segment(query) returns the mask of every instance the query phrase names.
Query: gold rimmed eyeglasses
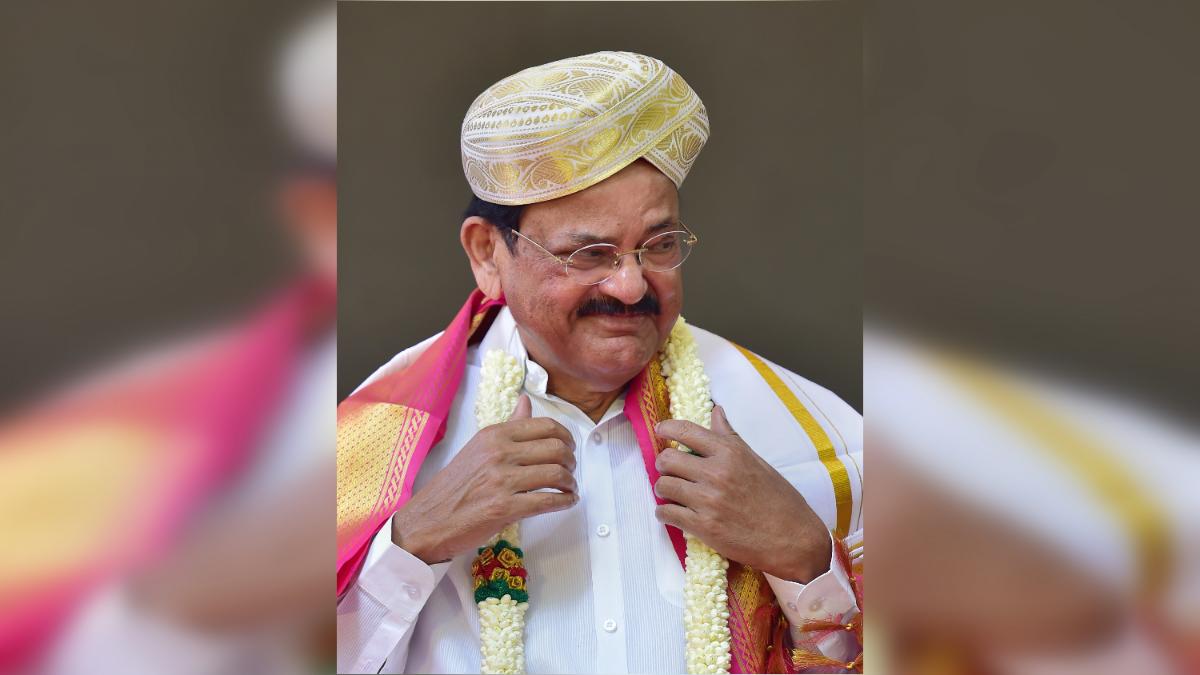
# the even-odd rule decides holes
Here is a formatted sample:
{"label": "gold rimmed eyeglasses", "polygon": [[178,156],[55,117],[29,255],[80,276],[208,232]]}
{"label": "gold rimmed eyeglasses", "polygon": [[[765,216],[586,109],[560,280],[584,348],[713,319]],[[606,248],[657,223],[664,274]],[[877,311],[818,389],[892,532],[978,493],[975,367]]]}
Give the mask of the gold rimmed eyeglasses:
{"label": "gold rimmed eyeglasses", "polygon": [[689,256],[693,247],[698,243],[698,237],[680,221],[681,229],[660,233],[648,239],[638,248],[623,253],[614,244],[598,243],[584,246],[565,257],[555,254],[536,241],[516,229],[512,232],[535,246],[562,265],[565,274],[580,285],[597,285],[611,278],[619,267],[624,256],[633,255],[644,270],[652,272],[665,272],[679,267]]}

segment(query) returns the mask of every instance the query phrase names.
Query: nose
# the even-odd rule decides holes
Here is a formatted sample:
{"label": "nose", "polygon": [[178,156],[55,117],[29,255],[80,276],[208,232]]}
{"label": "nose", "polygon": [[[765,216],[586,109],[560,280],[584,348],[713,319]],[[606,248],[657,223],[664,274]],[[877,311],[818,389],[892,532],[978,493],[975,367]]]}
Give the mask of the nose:
{"label": "nose", "polygon": [[634,255],[628,255],[623,257],[617,269],[610,278],[601,284],[602,291],[628,305],[633,305],[645,296],[648,286],[643,274],[642,269]]}

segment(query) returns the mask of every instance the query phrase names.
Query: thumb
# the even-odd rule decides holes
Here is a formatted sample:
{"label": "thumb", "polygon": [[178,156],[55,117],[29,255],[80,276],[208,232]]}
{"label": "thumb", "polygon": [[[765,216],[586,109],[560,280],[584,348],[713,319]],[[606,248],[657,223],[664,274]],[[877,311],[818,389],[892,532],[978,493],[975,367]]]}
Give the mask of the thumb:
{"label": "thumb", "polygon": [[522,393],[519,397],[517,404],[512,413],[509,417],[509,421],[520,419],[527,419],[531,417],[531,403],[529,397]]}
{"label": "thumb", "polygon": [[730,424],[727,418],[723,407],[719,405],[714,405],[712,413],[711,424],[711,430],[722,435],[736,435],[737,433]]}

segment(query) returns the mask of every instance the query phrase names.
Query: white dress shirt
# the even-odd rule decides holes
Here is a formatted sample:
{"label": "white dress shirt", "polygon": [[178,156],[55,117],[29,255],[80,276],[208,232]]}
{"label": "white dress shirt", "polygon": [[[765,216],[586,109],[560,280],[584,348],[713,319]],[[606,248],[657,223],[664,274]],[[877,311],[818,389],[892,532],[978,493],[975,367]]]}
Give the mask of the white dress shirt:
{"label": "white dress shirt", "polygon": [[[566,510],[532,517],[521,522],[521,542],[529,577],[530,607],[526,616],[525,661],[529,673],[684,673],[683,570],[666,530],[654,515],[655,500],[633,427],[624,414],[622,395],[596,423],[573,405],[547,392],[547,371],[528,358],[507,310],[502,310],[481,344],[468,350],[466,374],[453,406],[473,405],[481,354],[492,348],[503,348],[523,362],[526,370],[524,391],[531,399],[533,416],[548,416],[563,425],[575,439],[580,502]],[[446,562],[428,565],[392,543],[390,519],[374,538],[362,571],[338,605],[338,673],[387,672],[478,673],[480,669],[479,625],[470,570],[474,550]],[[848,617],[858,610],[845,573],[831,561],[831,570],[805,585],[768,577],[770,583],[793,627],[811,618]],[[451,415],[444,439],[430,451],[414,484],[417,492],[476,432],[473,415]],[[832,658],[845,659],[855,650],[848,634],[834,634],[820,643],[823,651]]]}

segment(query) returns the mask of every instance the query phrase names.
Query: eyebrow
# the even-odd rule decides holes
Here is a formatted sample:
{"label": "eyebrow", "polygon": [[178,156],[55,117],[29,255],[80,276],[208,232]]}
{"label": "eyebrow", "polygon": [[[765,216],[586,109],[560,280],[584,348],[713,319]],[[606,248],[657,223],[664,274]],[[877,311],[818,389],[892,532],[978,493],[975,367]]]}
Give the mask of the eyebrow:
{"label": "eyebrow", "polygon": [[[604,243],[613,243],[612,237],[603,237],[585,232],[576,232],[566,235],[565,239],[571,244],[577,246],[586,246],[591,244]],[[678,227],[678,222],[669,220],[649,227],[643,233],[643,240],[670,227]]]}

